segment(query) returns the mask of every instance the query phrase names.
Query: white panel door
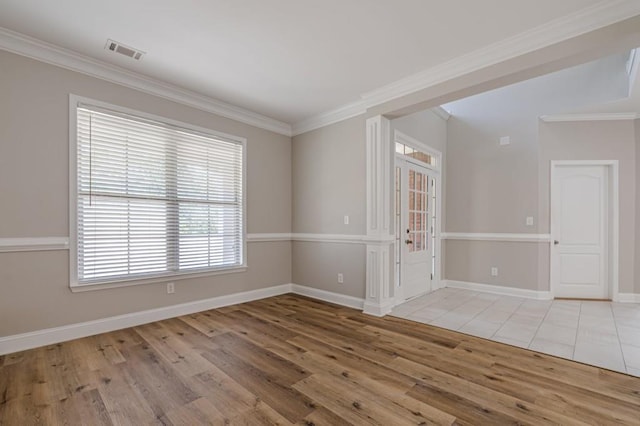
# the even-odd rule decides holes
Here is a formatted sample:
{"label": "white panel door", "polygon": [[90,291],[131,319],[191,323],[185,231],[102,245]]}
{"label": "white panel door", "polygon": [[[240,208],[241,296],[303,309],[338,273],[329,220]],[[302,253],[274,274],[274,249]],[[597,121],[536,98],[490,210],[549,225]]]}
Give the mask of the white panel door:
{"label": "white panel door", "polygon": [[405,300],[430,291],[432,284],[432,258],[433,242],[431,236],[431,219],[430,210],[433,203],[431,191],[431,179],[426,168],[409,162],[404,162],[402,171],[400,205],[401,203],[401,224],[399,240],[402,267],[400,277],[400,286]]}
{"label": "white panel door", "polygon": [[555,165],[551,190],[551,229],[554,242],[552,246],[551,288],[555,297],[609,299],[608,270],[608,218],[609,206],[607,168],[603,166]]}

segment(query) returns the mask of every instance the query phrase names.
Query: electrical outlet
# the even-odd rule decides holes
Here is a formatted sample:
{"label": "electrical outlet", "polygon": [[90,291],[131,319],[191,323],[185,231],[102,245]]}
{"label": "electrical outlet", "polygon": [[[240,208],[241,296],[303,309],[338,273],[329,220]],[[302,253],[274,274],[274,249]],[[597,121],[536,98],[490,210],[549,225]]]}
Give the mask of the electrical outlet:
{"label": "electrical outlet", "polygon": [[491,267],[491,276],[495,276],[494,277],[498,276],[498,268],[496,267]]}
{"label": "electrical outlet", "polygon": [[338,277],[337,279],[338,283],[342,284],[343,282],[344,284],[344,277],[342,273],[338,273]]}
{"label": "electrical outlet", "polygon": [[344,224],[347,225],[349,224],[349,217],[350,216],[346,215],[344,217]]}
{"label": "electrical outlet", "polygon": [[174,294],[175,292],[175,283],[171,282],[170,282],[168,283],[167,284],[167,294]]}
{"label": "electrical outlet", "polygon": [[526,218],[526,226],[533,226],[534,224],[534,220],[533,216],[529,216],[527,217]]}

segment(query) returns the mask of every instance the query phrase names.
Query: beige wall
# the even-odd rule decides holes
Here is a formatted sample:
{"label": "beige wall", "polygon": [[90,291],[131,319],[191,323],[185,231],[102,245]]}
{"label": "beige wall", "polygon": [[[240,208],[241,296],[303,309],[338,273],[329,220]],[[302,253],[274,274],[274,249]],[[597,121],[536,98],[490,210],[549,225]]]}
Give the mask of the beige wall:
{"label": "beige wall", "polygon": [[[365,121],[362,115],[297,136],[292,139],[292,179],[293,205],[292,232],[300,233],[363,235],[366,231],[366,216]],[[361,298],[365,295],[364,246],[357,244],[341,244],[321,242],[294,242],[292,247],[293,261],[293,283]],[[337,284],[337,273],[344,273],[344,284]],[[344,224],[344,215],[349,215],[349,225]]]}
{"label": "beige wall", "polygon": [[[69,235],[68,214],[69,185],[68,154],[69,150],[68,115],[70,93],[154,114],[247,138],[247,224],[249,233],[291,232],[291,138],[256,128],[111,83],[5,52],[0,51],[0,194],[2,201],[0,212],[0,238],[17,237],[65,237]],[[0,285],[4,292],[0,300],[0,336],[8,335],[207,298],[237,292],[291,282],[291,244],[287,242],[274,243],[250,243],[248,249],[249,272],[177,281],[175,295],[167,295],[163,284],[157,284],[72,294],[69,288],[68,251],[0,253]]]}
{"label": "beige wall", "polygon": [[[636,140],[634,120],[617,121],[568,122],[554,123],[540,122],[540,152],[539,173],[540,187],[539,212],[541,232],[548,233],[550,229],[550,209],[549,205],[550,181],[550,160],[619,160],[619,228],[620,232],[619,251],[619,291],[625,293],[634,292],[636,216]],[[540,258],[541,264],[548,264],[549,258]]]}
{"label": "beige wall", "polygon": [[[483,241],[470,241],[448,240],[445,245],[446,255],[445,253],[446,262],[445,277],[449,280],[462,281],[531,290],[548,290],[548,288],[538,289],[538,266],[536,260],[538,256],[538,244],[534,243]],[[497,267],[499,272],[497,277],[490,276],[490,267]]]}
{"label": "beige wall", "polygon": [[[365,121],[363,116],[359,116],[296,136],[292,139],[292,192],[293,206],[292,233],[365,234],[366,220],[365,212],[366,204],[365,131]],[[350,215],[349,225],[344,224],[344,215]]]}

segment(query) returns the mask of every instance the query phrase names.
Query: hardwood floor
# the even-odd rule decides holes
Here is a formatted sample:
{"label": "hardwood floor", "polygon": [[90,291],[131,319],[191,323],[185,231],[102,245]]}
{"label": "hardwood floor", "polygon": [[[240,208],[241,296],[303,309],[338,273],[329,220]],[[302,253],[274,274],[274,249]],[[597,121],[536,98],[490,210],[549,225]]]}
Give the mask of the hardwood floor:
{"label": "hardwood floor", "polygon": [[0,357],[0,425],[68,424],[75,425],[124,424],[128,425],[269,424],[332,425],[475,424],[487,425],[506,424],[640,424],[640,379],[621,374],[397,318],[374,318],[352,310],[293,295],[287,295],[187,316]]}

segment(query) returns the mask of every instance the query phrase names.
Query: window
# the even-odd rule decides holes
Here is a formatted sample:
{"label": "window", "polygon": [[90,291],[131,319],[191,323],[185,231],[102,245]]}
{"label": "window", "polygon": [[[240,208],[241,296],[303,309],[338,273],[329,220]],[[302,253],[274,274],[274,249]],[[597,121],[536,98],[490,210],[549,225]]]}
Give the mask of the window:
{"label": "window", "polygon": [[432,166],[433,169],[438,167],[435,156],[428,153],[423,152],[410,146],[400,142],[395,142],[395,152],[398,154],[404,155],[408,157],[413,158],[426,164]]}
{"label": "window", "polygon": [[72,158],[75,162],[72,190],[76,197],[71,227],[75,232],[75,242],[72,246],[72,287],[113,282],[150,279],[187,273],[208,272],[237,268],[244,266],[244,140],[228,136],[217,135],[182,124],[115,107],[72,97],[72,108],[75,130]]}

